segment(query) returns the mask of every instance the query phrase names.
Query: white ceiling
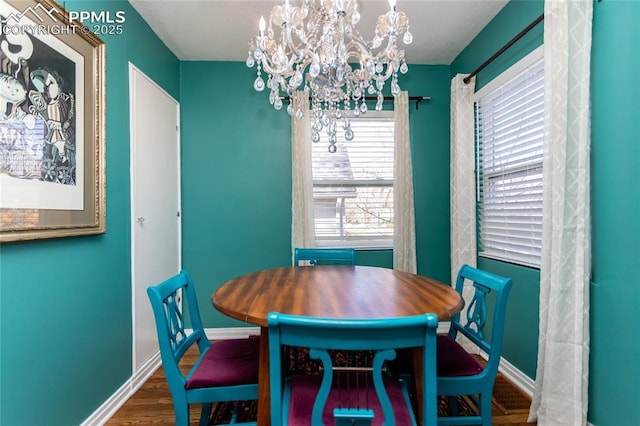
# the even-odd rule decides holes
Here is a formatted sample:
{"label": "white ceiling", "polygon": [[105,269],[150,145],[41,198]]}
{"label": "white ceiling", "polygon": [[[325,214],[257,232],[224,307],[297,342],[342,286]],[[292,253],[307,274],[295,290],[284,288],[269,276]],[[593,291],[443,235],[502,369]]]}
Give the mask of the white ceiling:
{"label": "white ceiling", "polygon": [[[260,15],[267,16],[274,5],[283,3],[282,0],[128,0],[171,51],[181,60],[226,61],[244,61],[247,56],[249,40],[256,36]],[[450,64],[453,60],[494,16],[498,13],[509,0],[397,0],[397,9],[407,13],[414,40],[412,44],[405,47],[407,62],[411,64]],[[361,0],[359,4],[361,20],[358,26],[361,34],[368,39],[372,39],[377,17],[388,10],[388,0]],[[291,1],[299,5],[297,0]]]}

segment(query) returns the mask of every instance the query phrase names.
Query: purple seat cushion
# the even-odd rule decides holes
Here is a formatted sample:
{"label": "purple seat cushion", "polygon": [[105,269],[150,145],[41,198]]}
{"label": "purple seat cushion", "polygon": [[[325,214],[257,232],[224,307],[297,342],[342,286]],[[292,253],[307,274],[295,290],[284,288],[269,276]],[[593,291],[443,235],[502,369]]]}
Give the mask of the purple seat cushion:
{"label": "purple seat cushion", "polygon": [[237,339],[223,340],[212,344],[185,385],[186,389],[192,389],[210,387],[258,383],[259,349],[259,338],[251,337],[244,339]]}
{"label": "purple seat cushion", "polygon": [[[291,378],[291,395],[288,413],[289,426],[310,426],[313,406],[322,378],[321,374],[295,376]],[[332,387],[323,412],[323,424],[335,424],[333,413],[333,408],[344,408],[356,405],[352,402],[358,400],[359,393],[360,408],[368,408],[374,411],[374,417],[372,425],[378,426],[383,424],[383,419],[382,409],[378,400],[372,382],[368,388],[356,390],[352,384],[351,389]],[[411,416],[398,380],[392,377],[384,377],[385,386],[396,417],[396,425],[411,425]],[[346,402],[347,396],[352,400],[351,404]]]}
{"label": "purple seat cushion", "polygon": [[483,366],[459,344],[452,339],[444,335],[438,335],[437,340],[437,375],[443,377],[470,376],[476,375],[482,372]]}

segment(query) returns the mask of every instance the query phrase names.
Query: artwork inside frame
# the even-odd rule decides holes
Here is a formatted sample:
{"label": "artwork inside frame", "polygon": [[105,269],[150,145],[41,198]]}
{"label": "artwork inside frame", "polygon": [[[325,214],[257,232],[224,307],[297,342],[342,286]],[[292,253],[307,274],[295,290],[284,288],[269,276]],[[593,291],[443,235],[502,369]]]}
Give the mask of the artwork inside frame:
{"label": "artwork inside frame", "polygon": [[103,41],[81,24],[69,20],[68,14],[61,5],[52,0],[7,0],[0,3],[0,143],[0,243],[105,233],[105,71],[105,47]]}

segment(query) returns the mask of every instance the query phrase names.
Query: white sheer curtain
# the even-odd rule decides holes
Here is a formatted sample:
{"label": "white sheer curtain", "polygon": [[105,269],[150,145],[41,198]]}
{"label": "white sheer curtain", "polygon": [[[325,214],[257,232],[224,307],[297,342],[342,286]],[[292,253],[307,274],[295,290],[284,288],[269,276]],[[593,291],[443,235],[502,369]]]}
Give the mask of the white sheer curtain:
{"label": "white sheer curtain", "polygon": [[395,137],[394,168],[394,232],[393,265],[394,269],[413,273],[417,273],[414,197],[410,138],[408,95],[407,91],[403,91],[394,98]]}
{"label": "white sheer curtain", "polygon": [[450,174],[450,192],[451,260],[451,283],[455,283],[459,270],[464,263],[475,267],[477,251],[476,244],[476,197],[474,131],[474,103],[473,98],[475,87],[475,76],[466,84],[463,80],[467,75],[459,74],[452,79],[451,86],[451,109]]}
{"label": "white sheer curtain", "polygon": [[593,6],[591,0],[545,0],[544,28],[545,74],[546,156],[544,162],[543,234],[540,293],[540,329],[536,383],[529,417],[530,421],[537,420],[539,425],[585,425],[587,421],[588,397],[589,323],[589,290],[591,263],[589,178],[590,114],[589,104],[591,35]]}
{"label": "white sheer curtain", "polygon": [[[474,103],[473,98],[475,87],[475,77],[471,78],[467,85],[463,80],[467,75],[459,74],[453,78],[451,83],[450,130],[450,233],[451,284],[455,285],[458,273],[463,263],[475,267],[477,251],[476,242],[476,198],[474,125]],[[463,291],[463,297],[467,305],[471,302],[474,293],[472,283],[465,281]],[[469,351],[478,352],[477,346],[469,343],[461,334],[459,338],[461,344]],[[461,318],[464,323],[466,318]]]}
{"label": "white sheer curtain", "polygon": [[310,124],[309,95],[307,91],[298,91],[293,95],[294,111],[302,110],[305,118],[299,119],[294,116],[291,117],[292,133],[292,254],[295,247],[315,247],[314,230],[313,201],[313,185],[312,181]]}

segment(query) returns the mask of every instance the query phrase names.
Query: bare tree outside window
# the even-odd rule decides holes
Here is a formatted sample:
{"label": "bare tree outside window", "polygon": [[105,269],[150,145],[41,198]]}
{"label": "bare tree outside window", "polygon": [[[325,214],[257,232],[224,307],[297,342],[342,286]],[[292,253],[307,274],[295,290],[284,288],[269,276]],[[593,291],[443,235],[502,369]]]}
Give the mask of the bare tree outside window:
{"label": "bare tree outside window", "polygon": [[391,245],[394,231],[393,216],[393,185],[394,125],[392,112],[383,112],[382,116],[372,111],[358,118],[352,119],[351,124],[355,137],[350,141],[338,138],[337,153],[329,153],[326,148],[327,143],[324,139],[313,145],[312,154],[316,241],[319,246],[332,246],[349,245],[354,246]]}

